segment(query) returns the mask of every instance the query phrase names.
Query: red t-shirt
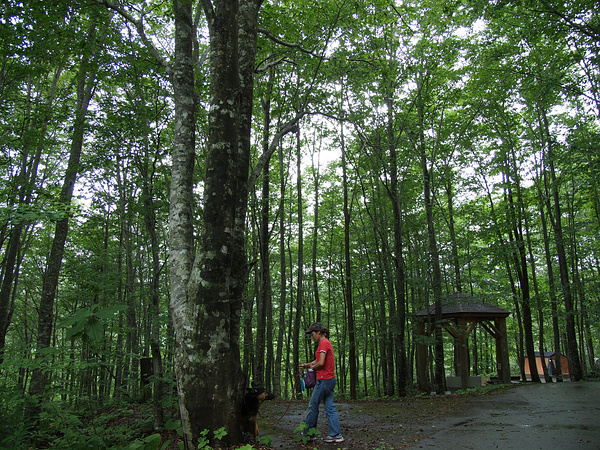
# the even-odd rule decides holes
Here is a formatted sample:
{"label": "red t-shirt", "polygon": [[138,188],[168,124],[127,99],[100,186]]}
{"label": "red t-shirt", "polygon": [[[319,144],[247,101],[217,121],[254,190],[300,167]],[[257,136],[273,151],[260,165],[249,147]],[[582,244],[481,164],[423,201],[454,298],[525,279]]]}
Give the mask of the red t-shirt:
{"label": "red t-shirt", "polygon": [[330,342],[327,338],[323,338],[320,342],[316,351],[315,355],[317,361],[319,361],[321,353],[325,353],[325,362],[323,367],[317,370],[317,379],[324,380],[331,379],[335,377],[335,364],[333,348]]}

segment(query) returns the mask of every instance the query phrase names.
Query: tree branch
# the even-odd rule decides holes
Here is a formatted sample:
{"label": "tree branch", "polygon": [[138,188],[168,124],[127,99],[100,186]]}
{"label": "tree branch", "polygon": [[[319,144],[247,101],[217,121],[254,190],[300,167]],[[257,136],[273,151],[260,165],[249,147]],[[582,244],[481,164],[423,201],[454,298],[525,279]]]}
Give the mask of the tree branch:
{"label": "tree branch", "polygon": [[303,110],[296,114],[296,116],[291,119],[279,129],[279,130],[274,136],[268,150],[261,155],[256,165],[253,169],[248,180],[248,190],[251,191],[253,190],[257,180],[264,168],[279,145],[284,136],[291,132],[296,132],[298,128],[298,123],[307,113]]}
{"label": "tree branch", "polygon": [[161,54],[148,37],[145,32],[143,21],[143,12],[141,15],[140,19],[137,19],[120,6],[108,0],[94,0],[97,4],[102,5],[114,11],[127,21],[134,25],[142,41],[160,65],[164,67],[168,74],[171,76],[172,68],[169,62]]}
{"label": "tree branch", "polygon": [[314,57],[318,56],[311,51],[305,49],[300,45],[286,42],[276,36],[268,30],[263,28],[259,28],[258,31],[267,37],[274,42],[285,47],[301,50],[300,51]]}

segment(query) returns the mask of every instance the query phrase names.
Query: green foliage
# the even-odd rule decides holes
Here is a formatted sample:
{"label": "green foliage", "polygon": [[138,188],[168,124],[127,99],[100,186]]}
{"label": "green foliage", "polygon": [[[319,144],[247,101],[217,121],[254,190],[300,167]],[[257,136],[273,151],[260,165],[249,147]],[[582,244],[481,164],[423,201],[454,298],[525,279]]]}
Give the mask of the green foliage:
{"label": "green foliage", "polygon": [[259,444],[267,447],[270,448],[272,447],[272,439],[270,435],[266,435],[264,436],[260,436],[259,439]]}
{"label": "green foliage", "polygon": [[297,435],[292,439],[296,442],[300,442],[306,445],[316,437],[319,433],[318,428],[309,428],[307,424],[303,422],[293,431]]}
{"label": "green foliage", "polygon": [[180,437],[183,437],[183,429],[180,420],[175,420],[169,419],[165,424],[165,429],[170,430],[175,430]]}
{"label": "green foliage", "polygon": [[[155,450],[159,448],[162,438],[160,434],[156,433],[143,439],[139,439],[135,441],[127,447],[130,450]],[[162,447],[166,448],[167,444]]]}
{"label": "green foliage", "polygon": [[[205,450],[209,450],[211,449],[209,436],[210,432],[207,428],[201,432],[201,436],[198,441],[198,449]],[[224,427],[221,427],[213,432],[214,439],[219,440],[223,439],[227,434]]]}
{"label": "green foliage", "polygon": [[127,309],[127,305],[113,305],[102,308],[98,308],[99,305],[95,305],[90,308],[81,308],[75,314],[59,323],[57,328],[63,328],[70,327],[65,337],[69,340],[75,339],[80,337],[85,341],[100,342],[104,336],[105,324],[109,319],[113,319],[116,314]]}
{"label": "green foliage", "polygon": [[28,428],[23,419],[23,410],[26,400],[20,389],[15,385],[6,383],[6,378],[0,389],[0,448],[12,448],[16,449],[21,448],[22,443],[26,442],[31,430]]}

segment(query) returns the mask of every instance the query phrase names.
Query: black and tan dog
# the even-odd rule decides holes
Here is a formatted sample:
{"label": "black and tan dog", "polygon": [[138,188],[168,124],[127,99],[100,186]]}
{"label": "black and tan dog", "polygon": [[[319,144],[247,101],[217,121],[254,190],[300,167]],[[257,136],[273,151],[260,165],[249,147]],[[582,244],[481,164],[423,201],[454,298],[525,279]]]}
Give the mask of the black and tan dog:
{"label": "black and tan dog", "polygon": [[255,443],[260,435],[257,418],[259,408],[263,401],[275,398],[275,395],[260,387],[254,387],[248,388],[243,400],[243,404],[241,418],[243,429],[253,435]]}

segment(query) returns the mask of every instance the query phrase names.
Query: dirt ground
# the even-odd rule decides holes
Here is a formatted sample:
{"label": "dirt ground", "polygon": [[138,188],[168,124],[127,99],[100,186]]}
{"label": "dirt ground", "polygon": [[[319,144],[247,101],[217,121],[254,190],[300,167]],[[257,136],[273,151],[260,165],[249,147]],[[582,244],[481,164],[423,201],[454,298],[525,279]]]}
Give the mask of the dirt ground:
{"label": "dirt ground", "polygon": [[360,449],[433,448],[526,448],[600,449],[600,382],[557,383],[543,385],[530,383],[497,387],[490,391],[455,395],[418,397],[407,399],[360,401],[335,400],[345,440],[344,444],[325,444],[322,440],[327,434],[326,419],[321,408],[318,424],[319,434],[316,440],[307,445],[297,440],[297,429],[305,417],[308,401],[290,401],[277,400],[263,403],[259,422],[262,435],[270,435],[273,448],[300,449]]}

